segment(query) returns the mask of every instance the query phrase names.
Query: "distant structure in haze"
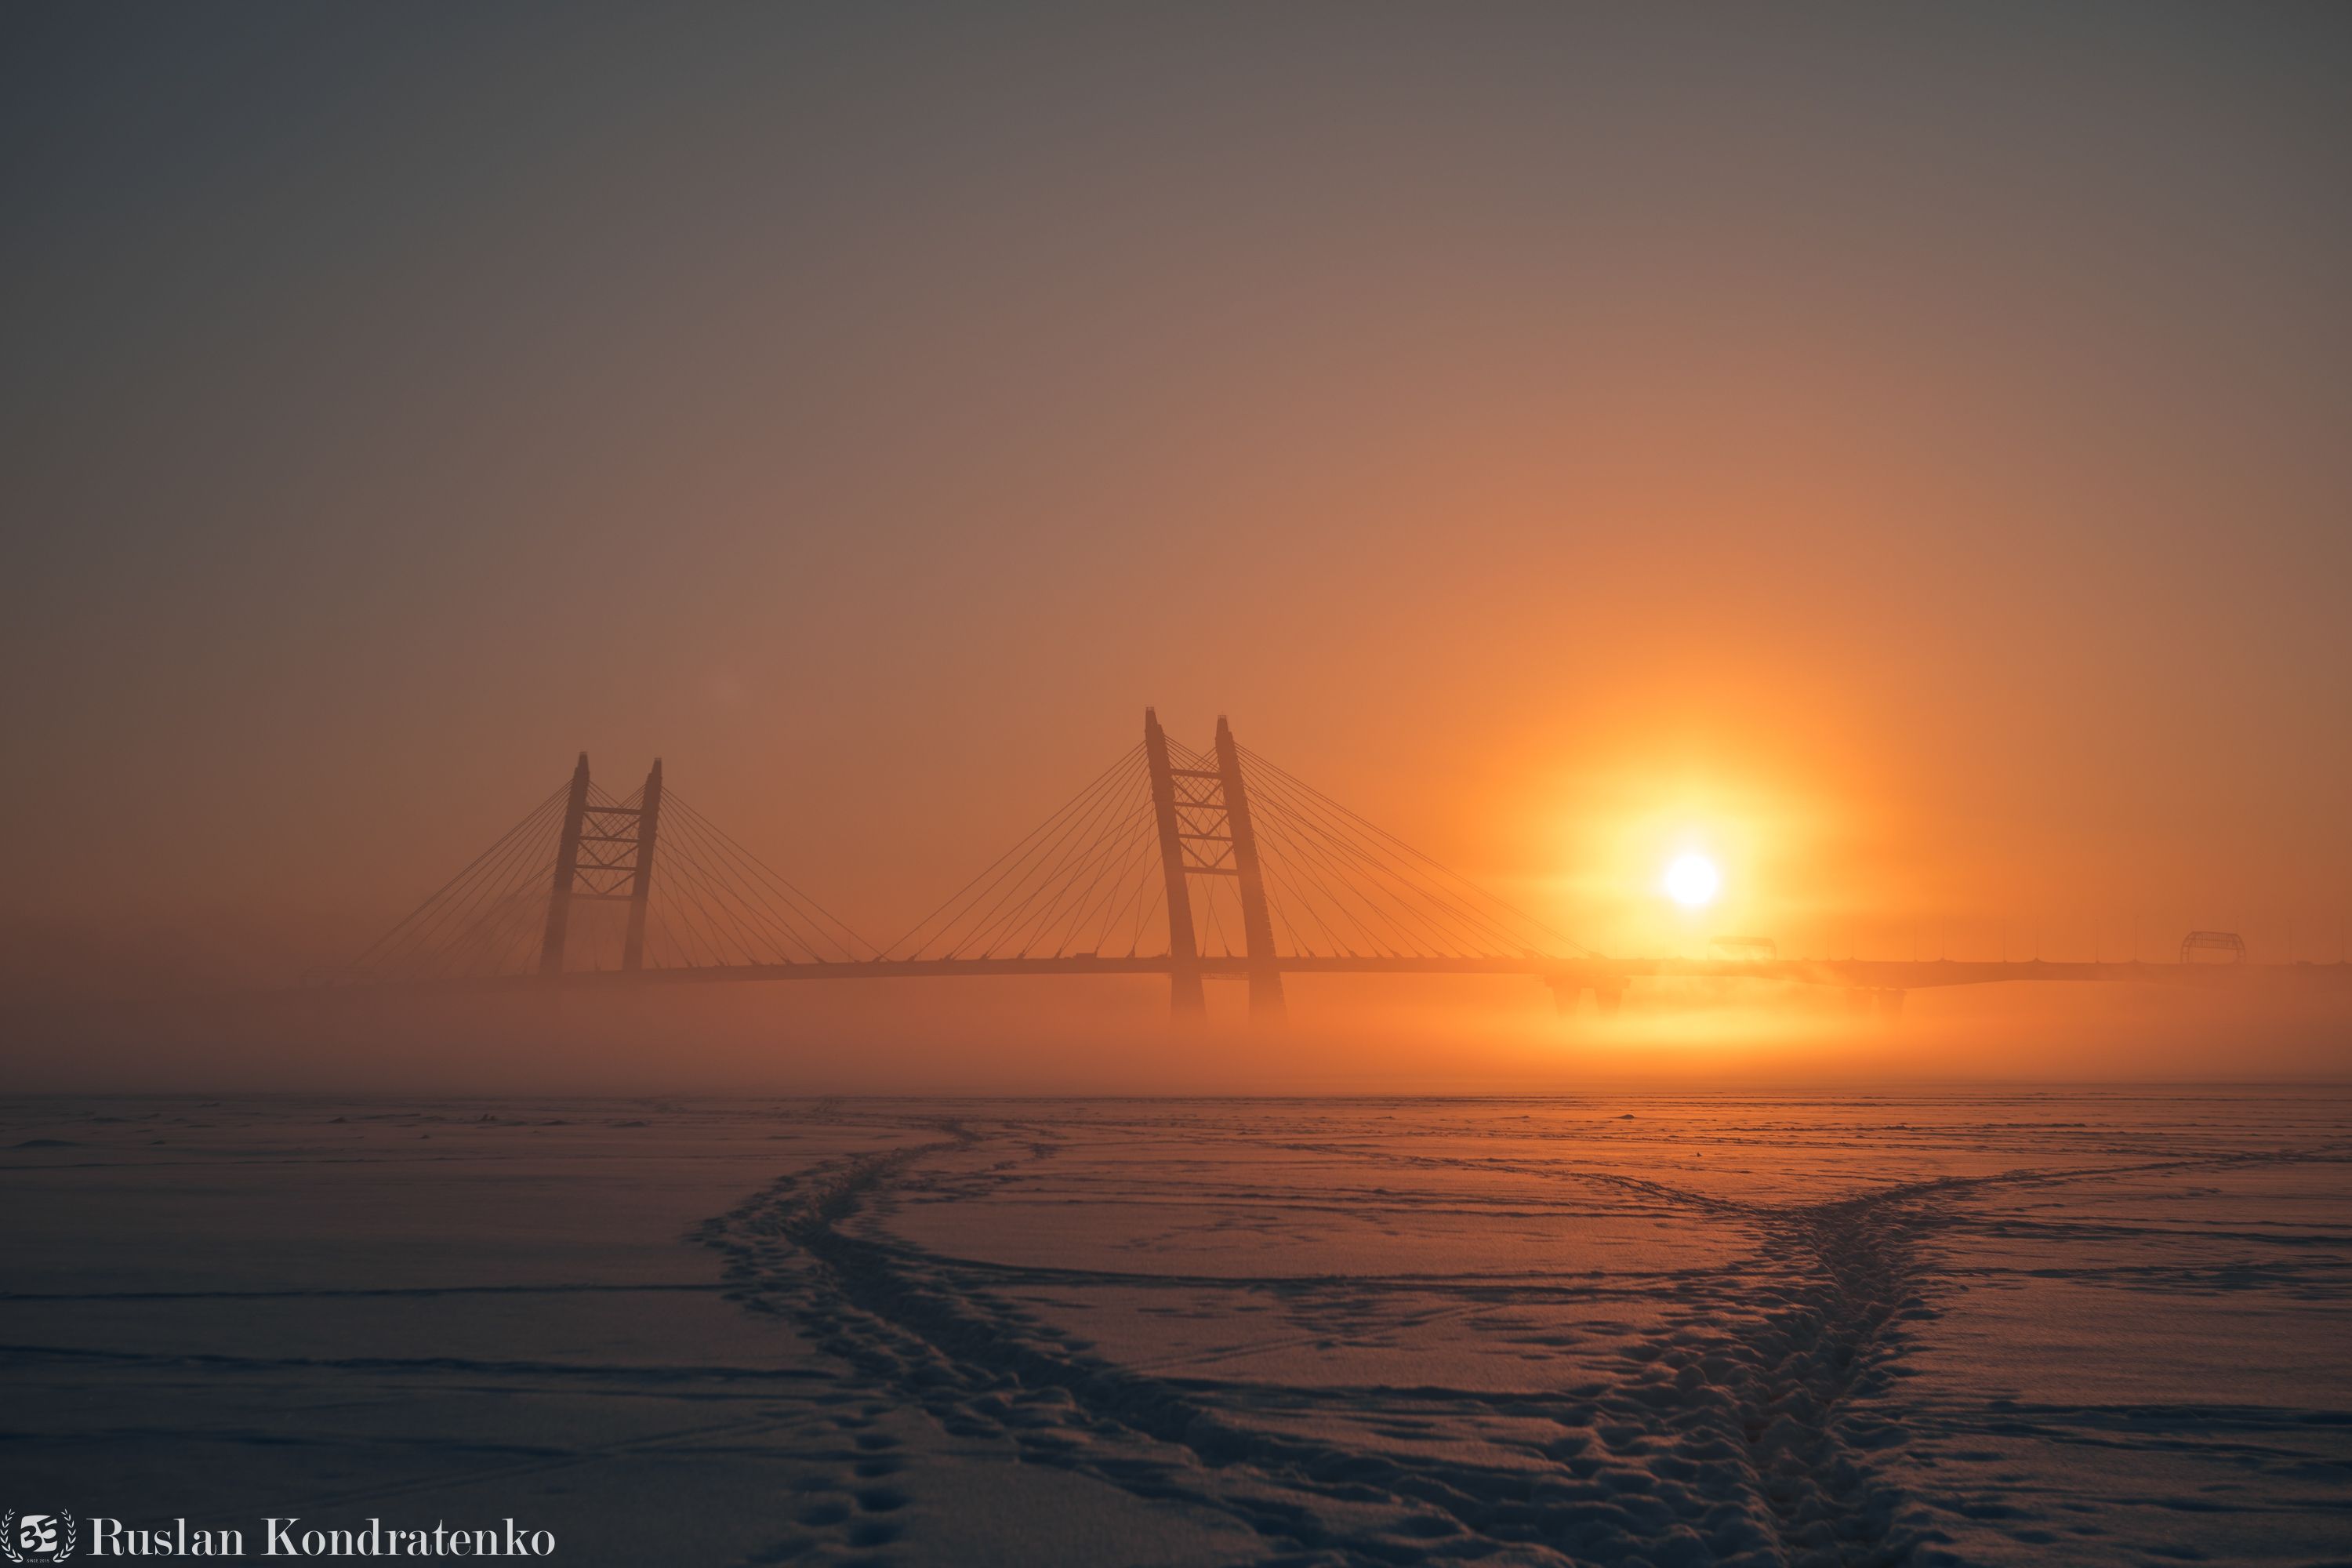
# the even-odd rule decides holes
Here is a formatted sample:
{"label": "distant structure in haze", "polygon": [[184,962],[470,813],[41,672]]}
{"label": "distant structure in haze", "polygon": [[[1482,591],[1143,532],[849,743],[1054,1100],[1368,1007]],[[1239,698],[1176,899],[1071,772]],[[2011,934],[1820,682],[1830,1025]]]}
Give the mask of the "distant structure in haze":
{"label": "distant structure in haze", "polygon": [[2198,962],[2197,954],[2204,952],[2222,953],[2228,956],[2221,962],[2242,963],[2248,961],[2248,949],[2242,936],[2234,931],[2188,931],[2180,944],[2177,962],[2184,965]]}
{"label": "distant structure in haze", "polygon": [[1589,990],[1601,1012],[1614,1012],[1631,981],[1650,977],[1763,979],[1844,987],[1892,1018],[1908,990],[2030,980],[2345,983],[2352,965],[2253,965],[2236,932],[2190,931],[2175,964],[1783,959],[1767,937],[1717,937],[1707,960],[1609,957],[1579,944],[1238,743],[1223,716],[1209,752],[1195,752],[1169,735],[1147,708],[1142,740],[896,942],[870,942],[666,786],[658,759],[633,794],[616,800],[597,787],[583,752],[569,781],[362,954],[338,980],[405,984],[611,984],[1018,975],[1165,974],[1178,1021],[1204,1016],[1206,979],[1244,979],[1252,1021],[1271,1026],[1286,1016],[1286,974],[1523,974],[1549,985],[1566,1012]]}

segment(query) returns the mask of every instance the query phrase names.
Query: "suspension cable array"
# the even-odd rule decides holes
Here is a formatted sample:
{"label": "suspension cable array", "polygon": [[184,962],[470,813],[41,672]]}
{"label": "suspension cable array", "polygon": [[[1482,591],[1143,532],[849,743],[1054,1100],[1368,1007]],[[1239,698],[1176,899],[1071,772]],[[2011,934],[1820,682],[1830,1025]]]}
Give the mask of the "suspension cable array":
{"label": "suspension cable array", "polygon": [[1122,954],[1134,957],[1150,947],[1165,952],[1164,899],[1157,889],[1160,876],[1143,747],[1139,743],[886,950],[889,957],[910,960]]}
{"label": "suspension cable array", "polygon": [[1268,898],[1280,951],[1301,955],[1504,957],[1591,955],[1590,950],[1384,830],[1246,747],[1238,748],[1261,856],[1270,885]]}
{"label": "suspension cable array", "polygon": [[[1607,1014],[1638,976],[1743,977],[1845,987],[1891,1017],[1906,988],[2027,979],[2140,981],[2156,968],[2178,969],[2185,979],[2254,973],[2233,934],[2192,931],[2178,965],[1907,963],[1718,954],[1710,960],[1609,957],[1586,947],[1239,742],[1221,717],[1211,747],[1198,751],[1169,736],[1147,708],[1142,742],[1125,752],[894,942],[876,946],[665,784],[658,759],[638,789],[618,799],[595,784],[583,753],[568,784],[546,796],[331,980],[393,984],[555,980],[605,973],[617,981],[1107,974],[1163,975],[1179,1022],[1205,1017],[1204,980],[1245,980],[1252,1024],[1271,1026],[1285,1016],[1286,978],[1302,974],[1524,974],[1541,980],[1565,1012],[1588,990]],[[2240,964],[2203,966],[2189,962],[2204,950],[2233,952]],[[2278,966],[2278,974],[2301,984],[2306,966]]]}
{"label": "suspension cable array", "polygon": [[426,980],[524,972],[535,952],[545,914],[549,867],[554,859],[567,791],[559,787],[473,861],[368,948],[351,964],[349,978]]}
{"label": "suspension cable array", "polygon": [[664,937],[657,963],[649,942],[648,962],[656,967],[861,962],[878,955],[873,945],[737,841],[694,806],[672,792],[663,802],[662,871],[655,882],[648,926]]}
{"label": "suspension cable array", "polygon": [[[555,971],[616,969],[715,969],[867,961],[877,955],[874,946],[674,791],[643,788],[618,799],[582,775],[550,796],[360,956],[344,978],[413,981],[485,978],[529,973],[552,951]],[[629,934],[631,903],[642,906],[634,958]]]}
{"label": "suspension cable array", "polygon": [[[1376,826],[1253,751],[1238,748],[1278,958],[1540,957],[1589,952],[1548,925]],[[891,959],[930,960],[1165,954],[1170,950],[1162,868],[1143,745],[1121,757],[884,952]],[[1175,799],[1187,869],[1204,881],[1189,894],[1197,952],[1206,958],[1248,956],[1239,879],[1230,879],[1230,835],[1219,833],[1226,807],[1214,790]],[[1217,775],[1219,760],[1169,738],[1170,760],[1191,777]]]}
{"label": "suspension cable array", "polygon": [[553,793],[360,956],[348,978],[414,981],[524,974],[611,969],[727,973],[958,973],[961,966],[1117,960],[1171,972],[1181,1012],[1203,973],[1249,973],[1254,1004],[1279,1013],[1281,968],[1486,960],[1541,964],[1588,951],[1234,740],[1221,719],[1214,749],[1198,752],[1168,736],[1147,713],[1146,736],[895,942],[877,948],[662,782],[658,762],[639,790],[617,800],[592,781],[583,754],[569,787]]}

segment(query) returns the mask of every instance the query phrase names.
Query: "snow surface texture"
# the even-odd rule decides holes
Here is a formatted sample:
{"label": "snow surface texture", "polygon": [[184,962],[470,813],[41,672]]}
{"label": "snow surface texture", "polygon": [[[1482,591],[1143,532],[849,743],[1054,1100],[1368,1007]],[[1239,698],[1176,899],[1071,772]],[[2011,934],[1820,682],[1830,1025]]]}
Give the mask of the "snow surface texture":
{"label": "snow surface texture", "polygon": [[0,1334],[7,1504],[253,1531],[259,1517],[550,1528],[565,1563],[2352,1563],[2352,1099],[2302,1091],[1484,1101],[983,1101],[378,1103],[17,1102],[0,1121]]}

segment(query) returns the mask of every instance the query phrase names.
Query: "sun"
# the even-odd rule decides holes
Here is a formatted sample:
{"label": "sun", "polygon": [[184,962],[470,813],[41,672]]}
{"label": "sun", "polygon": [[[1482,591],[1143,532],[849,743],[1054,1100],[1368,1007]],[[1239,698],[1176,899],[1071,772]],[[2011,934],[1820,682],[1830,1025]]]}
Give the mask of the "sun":
{"label": "sun", "polygon": [[1675,858],[1665,869],[1663,885],[1667,897],[1685,908],[1696,909],[1712,902],[1720,890],[1721,878],[1716,864],[1706,856],[1696,852],[1687,852]]}

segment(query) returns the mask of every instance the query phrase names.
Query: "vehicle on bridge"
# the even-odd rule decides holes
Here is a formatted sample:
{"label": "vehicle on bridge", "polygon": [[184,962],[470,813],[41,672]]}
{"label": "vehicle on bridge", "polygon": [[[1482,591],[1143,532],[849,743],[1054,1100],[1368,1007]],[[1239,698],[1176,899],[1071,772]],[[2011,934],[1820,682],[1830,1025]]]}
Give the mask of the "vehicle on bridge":
{"label": "vehicle on bridge", "polygon": [[2248,959],[2248,947],[2239,932],[2200,930],[2188,932],[2179,945],[2178,962],[2183,964],[2217,960],[2200,958],[2202,953],[2216,953],[2225,955],[2217,962],[2243,964]]}

